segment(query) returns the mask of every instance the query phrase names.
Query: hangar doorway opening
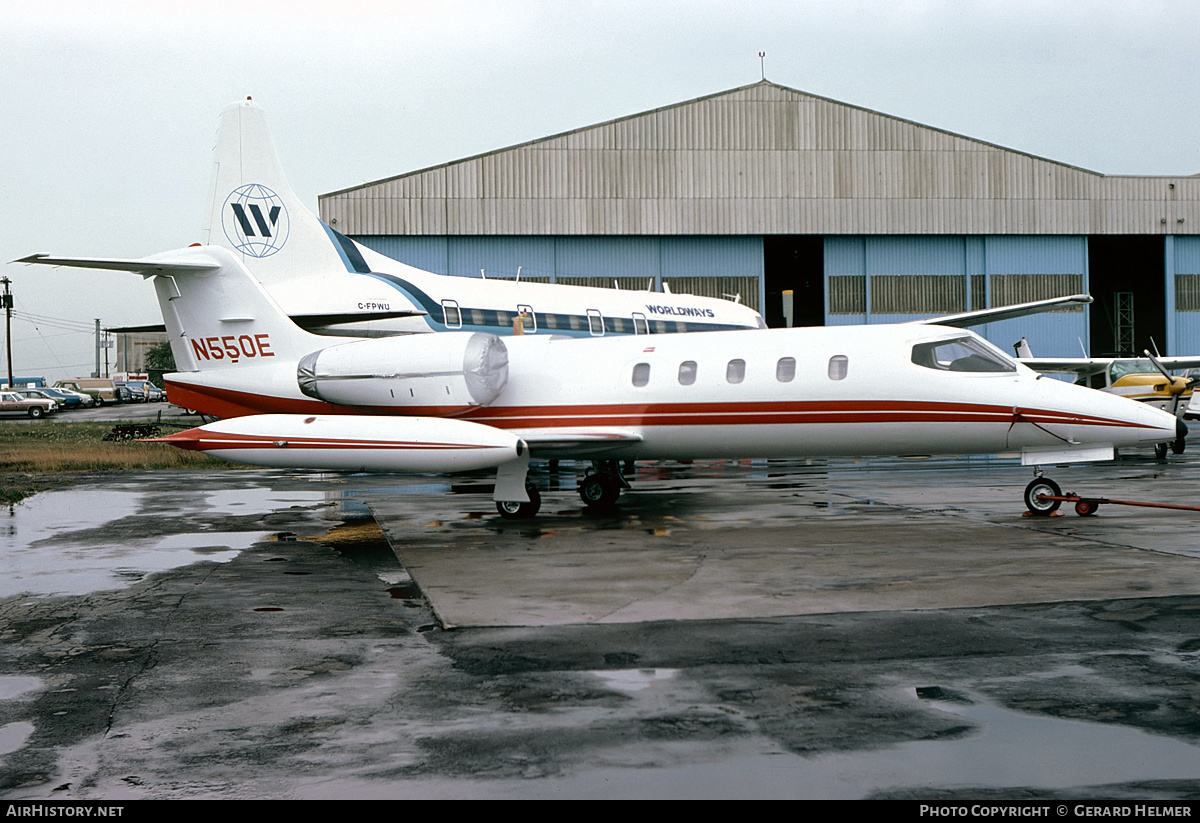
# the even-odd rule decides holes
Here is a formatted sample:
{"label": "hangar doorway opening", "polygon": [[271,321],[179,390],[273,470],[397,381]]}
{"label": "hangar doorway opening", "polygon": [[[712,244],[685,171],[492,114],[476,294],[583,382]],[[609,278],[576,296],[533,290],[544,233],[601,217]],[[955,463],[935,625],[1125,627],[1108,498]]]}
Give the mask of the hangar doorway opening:
{"label": "hangar doorway opening", "polygon": [[1145,349],[1152,349],[1151,340],[1166,354],[1165,240],[1160,236],[1088,236],[1088,260],[1090,292],[1094,299],[1090,312],[1091,355],[1100,357],[1139,355]]}
{"label": "hangar doorway opening", "polygon": [[825,323],[824,265],[824,240],[823,236],[798,235],[765,236],[763,240],[765,305],[762,310],[763,318],[770,328],[786,327],[783,311],[783,292],[790,289],[793,293],[793,325],[798,326],[819,326]]}

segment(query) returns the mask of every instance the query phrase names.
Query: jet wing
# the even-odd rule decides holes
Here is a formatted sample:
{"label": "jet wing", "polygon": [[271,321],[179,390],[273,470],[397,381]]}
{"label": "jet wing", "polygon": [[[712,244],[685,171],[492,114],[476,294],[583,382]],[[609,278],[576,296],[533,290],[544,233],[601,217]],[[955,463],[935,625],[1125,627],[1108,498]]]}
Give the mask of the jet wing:
{"label": "jet wing", "polygon": [[220,268],[220,263],[210,258],[199,255],[190,255],[188,260],[173,259],[167,255],[158,255],[151,257],[136,259],[54,257],[44,254],[35,254],[12,262],[21,263],[130,272],[147,277],[153,276],[214,271]]}
{"label": "jet wing", "polygon": [[1088,304],[1094,301],[1088,293],[979,310],[909,322],[921,324],[939,325],[964,328],[985,323],[1000,321],[1067,306]]}
{"label": "jet wing", "polygon": [[609,430],[611,431],[542,431],[520,435],[529,447],[532,455],[540,459],[600,457],[615,450],[640,443],[643,439],[641,435],[624,431]]}
{"label": "jet wing", "polygon": [[417,309],[397,311],[290,315],[292,321],[305,330],[318,335],[349,337],[374,337],[402,335],[407,332],[392,331],[364,328],[363,324],[371,322],[399,318],[426,316],[427,312]]}

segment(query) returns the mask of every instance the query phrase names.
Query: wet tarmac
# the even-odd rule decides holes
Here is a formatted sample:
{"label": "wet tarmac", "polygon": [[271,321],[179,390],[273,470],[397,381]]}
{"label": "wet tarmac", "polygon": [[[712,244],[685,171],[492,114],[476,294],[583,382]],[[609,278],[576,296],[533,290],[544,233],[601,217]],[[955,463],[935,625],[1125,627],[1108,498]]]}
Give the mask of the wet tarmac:
{"label": "wet tarmac", "polygon": [[[1200,513],[1106,506],[1094,517],[1024,518],[1021,492],[1033,473],[1004,460],[966,459],[911,464],[899,460],[638,465],[616,511],[585,510],[573,490],[582,466],[540,467],[543,512],[530,522],[500,520],[487,492],[488,477],[384,477],[254,471],[107,473],[28,499],[0,520],[0,796],[13,799],[256,798],[1197,798],[1200,789]],[[1146,456],[1048,471],[1065,489],[1114,498],[1196,504],[1200,499],[1200,457],[1189,453],[1160,462]]]}

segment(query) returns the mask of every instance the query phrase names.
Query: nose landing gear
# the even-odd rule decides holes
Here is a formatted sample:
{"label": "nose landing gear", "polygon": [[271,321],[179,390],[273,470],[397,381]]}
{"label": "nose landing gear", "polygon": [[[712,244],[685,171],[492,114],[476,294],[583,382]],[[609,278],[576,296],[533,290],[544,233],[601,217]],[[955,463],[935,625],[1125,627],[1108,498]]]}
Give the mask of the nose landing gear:
{"label": "nose landing gear", "polygon": [[1038,476],[1027,485],[1024,494],[1024,502],[1029,512],[1036,516],[1049,516],[1060,508],[1062,501],[1058,499],[1052,499],[1062,497],[1061,488],[1056,482],[1048,478]]}

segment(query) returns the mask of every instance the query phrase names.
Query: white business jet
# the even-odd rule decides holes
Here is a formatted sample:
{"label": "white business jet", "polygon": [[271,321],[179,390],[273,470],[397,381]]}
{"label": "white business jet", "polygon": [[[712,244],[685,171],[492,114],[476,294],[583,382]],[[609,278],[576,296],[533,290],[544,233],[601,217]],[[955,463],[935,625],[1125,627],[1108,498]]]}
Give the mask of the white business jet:
{"label": "white business jet", "polygon": [[227,106],[220,117],[204,242],[228,248],[251,270],[281,307],[302,327],[326,335],[367,336],[453,330],[512,335],[517,324],[521,333],[597,336],[765,327],[760,313],[736,301],[691,295],[516,281],[485,277],[456,277],[431,273],[391,259],[351,240],[320,221],[294,193],[283,172],[261,108],[249,99]]}
{"label": "white business jet", "polygon": [[[165,376],[170,402],[226,419],[163,438],[176,446],[251,465],[357,471],[436,472],[496,467],[496,506],[504,517],[533,517],[540,505],[537,490],[525,484],[530,457],[592,459],[598,469],[580,485],[585,504],[611,504],[623,486],[615,461],[639,459],[768,458],[831,456],[998,454],[1019,456],[1025,465],[1111,459],[1115,448],[1173,440],[1183,428],[1173,415],[1130,400],[1043,378],[969,330],[924,324],[822,327],[643,336],[570,337],[544,334],[506,337],[468,331],[337,341],[299,329],[238,259],[225,248],[206,245],[126,262],[124,269],[153,278],[179,372]],[[1026,490],[1026,505],[1037,514],[1058,508],[1057,485],[1039,474]],[[88,261],[33,257],[24,261],[86,266]]]}

